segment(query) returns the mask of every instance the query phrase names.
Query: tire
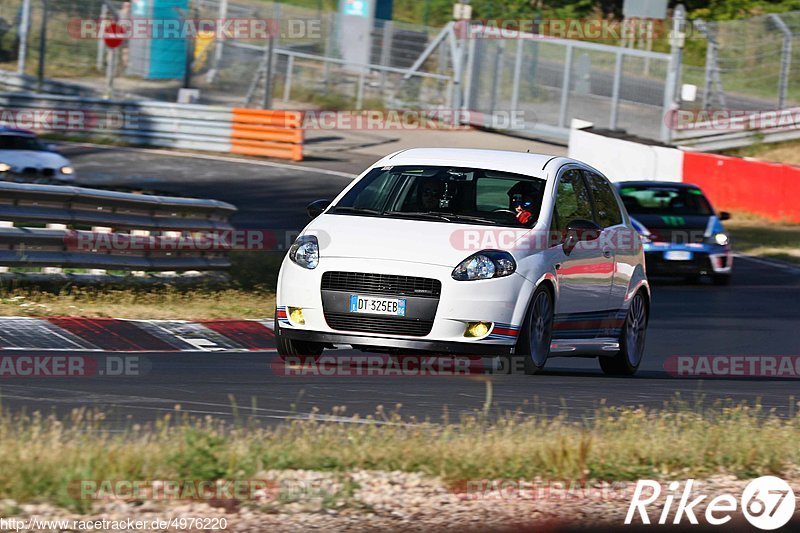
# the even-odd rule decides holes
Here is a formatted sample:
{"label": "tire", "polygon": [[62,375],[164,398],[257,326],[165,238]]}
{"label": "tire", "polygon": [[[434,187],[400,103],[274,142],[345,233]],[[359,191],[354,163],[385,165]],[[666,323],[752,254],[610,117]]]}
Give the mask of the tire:
{"label": "tire", "polygon": [[643,359],[647,326],[649,319],[649,309],[644,296],[640,290],[633,298],[625,320],[620,339],[620,350],[615,356],[600,356],[599,361],[601,368],[606,375],[617,376],[631,376],[636,373]]}
{"label": "tire", "polygon": [[554,305],[553,298],[549,290],[544,287],[539,287],[532,297],[528,312],[523,323],[515,352],[518,354],[517,360],[522,360],[525,374],[534,375],[542,372],[549,356],[553,330],[554,312]]}
{"label": "tire", "polygon": [[301,362],[318,360],[324,349],[324,344],[318,343],[293,340],[279,335],[280,329],[279,323],[276,316],[274,323],[274,327],[277,351],[279,357],[285,361],[289,357],[297,359]]}
{"label": "tire", "polygon": [[714,285],[719,286],[729,286],[731,283],[731,274],[717,274],[712,276],[712,281]]}

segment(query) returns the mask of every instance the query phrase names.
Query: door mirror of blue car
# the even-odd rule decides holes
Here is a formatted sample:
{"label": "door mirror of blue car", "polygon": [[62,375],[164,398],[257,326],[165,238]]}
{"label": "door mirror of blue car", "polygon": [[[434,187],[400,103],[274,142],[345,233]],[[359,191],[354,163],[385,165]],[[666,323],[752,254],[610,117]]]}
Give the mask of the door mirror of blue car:
{"label": "door mirror of blue car", "polygon": [[731,219],[731,214],[728,212],[723,211],[719,213],[719,218],[721,221],[725,221]]}

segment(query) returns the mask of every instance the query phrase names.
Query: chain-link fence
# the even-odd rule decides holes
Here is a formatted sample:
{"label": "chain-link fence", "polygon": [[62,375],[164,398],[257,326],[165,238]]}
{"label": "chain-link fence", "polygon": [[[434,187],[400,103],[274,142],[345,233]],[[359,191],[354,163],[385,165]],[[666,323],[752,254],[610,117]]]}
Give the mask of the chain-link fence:
{"label": "chain-link fence", "polygon": [[[699,20],[690,25],[678,82],[676,78],[677,61],[669,54],[616,46],[620,41],[600,43],[520,33],[497,38],[478,32],[445,35],[442,29],[377,20],[367,41],[366,63],[347,58],[340,48],[350,31],[338,13],[258,0],[162,0],[167,7],[158,12],[136,12],[150,1],[56,0],[1,0],[0,5],[0,70],[15,71],[22,65],[29,76],[43,75],[106,96],[113,79],[113,96],[175,101],[180,87],[199,88],[199,103],[259,107],[265,104],[268,87],[275,107],[341,109],[400,109],[463,108],[486,113],[522,113],[527,134],[565,139],[573,117],[593,122],[598,127],[623,130],[647,138],[669,140],[665,116],[675,103],[685,108],[770,109],[800,105],[800,12],[761,16],[744,20],[704,24]],[[153,38],[129,38],[111,54],[96,31],[84,35],[82,23],[115,18],[173,19],[185,23],[192,20],[267,21],[272,39],[272,54],[265,35],[248,34],[222,39],[214,31],[169,38],[168,46]],[[680,82],[699,87],[695,102],[679,102]]]}
{"label": "chain-link fence", "polygon": [[683,82],[697,85],[700,89],[699,103],[706,108],[745,110],[763,110],[794,107],[800,105],[800,11],[767,15],[740,20],[706,23],[695,20],[692,39],[699,40],[689,44],[692,49],[705,50],[705,66],[684,65]]}
{"label": "chain-link fence", "polygon": [[572,40],[542,39],[530,34],[516,34],[504,39],[477,39],[472,45],[473,53],[469,70],[468,107],[486,113],[496,113],[501,110],[518,111],[524,115],[527,132],[566,139],[571,120],[575,118],[592,122],[599,128],[622,129],[643,137],[658,139],[663,135],[665,106],[669,106],[671,95],[666,94],[670,56],[664,54]]}

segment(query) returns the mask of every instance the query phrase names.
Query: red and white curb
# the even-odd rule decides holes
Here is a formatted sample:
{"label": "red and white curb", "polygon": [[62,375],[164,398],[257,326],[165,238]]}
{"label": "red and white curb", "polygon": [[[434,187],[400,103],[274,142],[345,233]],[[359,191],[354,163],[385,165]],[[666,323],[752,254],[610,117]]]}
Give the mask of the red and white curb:
{"label": "red and white curb", "polygon": [[0,351],[26,350],[51,351],[149,352],[202,352],[225,351],[276,351],[272,320],[208,320],[195,322],[171,320],[134,320],[107,318],[56,317],[41,318],[19,317],[0,317]]}

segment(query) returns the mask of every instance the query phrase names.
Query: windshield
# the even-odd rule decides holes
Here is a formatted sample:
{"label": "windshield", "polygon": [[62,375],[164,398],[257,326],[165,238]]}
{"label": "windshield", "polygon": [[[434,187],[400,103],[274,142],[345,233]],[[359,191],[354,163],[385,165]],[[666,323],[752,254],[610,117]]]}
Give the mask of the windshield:
{"label": "windshield", "polygon": [[20,135],[0,135],[0,150],[21,150],[42,151],[46,151],[45,147],[42,145],[36,137]]}
{"label": "windshield", "polygon": [[700,189],[683,187],[655,186],[625,186],[620,189],[621,198],[628,211],[632,215],[684,215],[709,216],[713,214],[712,208]]}
{"label": "windshield", "polygon": [[405,218],[449,222],[532,227],[539,216],[546,181],[522,175],[483,169],[435,166],[399,166],[373,169],[350,190],[329,212],[336,214]]}

